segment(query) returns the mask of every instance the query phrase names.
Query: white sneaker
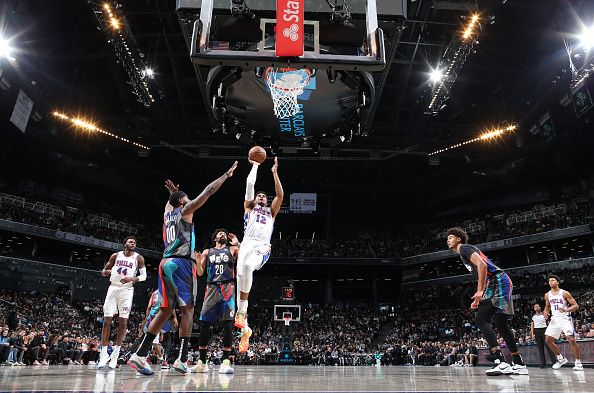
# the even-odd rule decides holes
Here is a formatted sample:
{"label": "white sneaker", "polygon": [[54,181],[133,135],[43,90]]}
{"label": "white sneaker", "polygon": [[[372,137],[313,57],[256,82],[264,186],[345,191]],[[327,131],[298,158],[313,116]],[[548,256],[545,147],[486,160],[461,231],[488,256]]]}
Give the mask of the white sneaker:
{"label": "white sneaker", "polygon": [[219,373],[222,374],[233,374],[234,372],[234,370],[230,363],[231,362],[227,359],[225,359],[222,363],[219,369]]}
{"label": "white sneaker", "polygon": [[89,361],[88,364],[90,366],[95,366],[97,363],[94,361]]}
{"label": "white sneaker", "polygon": [[583,371],[583,366],[581,362],[582,361],[576,361],[573,368],[574,371]]}
{"label": "white sneaker", "polygon": [[203,363],[201,360],[198,360],[197,364],[191,368],[191,372],[194,373],[207,373],[209,370],[208,364]]}
{"label": "white sneaker", "polygon": [[185,374],[191,373],[191,371],[189,367],[188,366],[187,362],[182,362],[180,359],[176,359],[176,360],[173,365],[173,369],[178,372]]}
{"label": "white sneaker", "polygon": [[551,367],[554,369],[558,369],[560,368],[567,363],[568,363],[568,361],[564,356],[563,358],[559,360],[558,358],[557,362]]}
{"label": "white sneaker", "polygon": [[517,375],[528,375],[528,370],[526,366],[525,365],[521,365],[515,364],[513,365],[512,366],[512,374]]}
{"label": "white sneaker", "polygon": [[118,365],[119,349],[113,351],[110,357],[108,365],[110,369],[116,369]]}
{"label": "white sneaker", "polygon": [[100,369],[106,366],[110,359],[110,357],[108,353],[102,351],[100,354],[99,361],[97,367],[98,368]]}
{"label": "white sneaker", "polygon": [[505,362],[499,362],[501,363],[494,365],[496,366],[492,368],[485,371],[486,376],[491,376],[508,375],[513,373],[512,367],[507,363]]}

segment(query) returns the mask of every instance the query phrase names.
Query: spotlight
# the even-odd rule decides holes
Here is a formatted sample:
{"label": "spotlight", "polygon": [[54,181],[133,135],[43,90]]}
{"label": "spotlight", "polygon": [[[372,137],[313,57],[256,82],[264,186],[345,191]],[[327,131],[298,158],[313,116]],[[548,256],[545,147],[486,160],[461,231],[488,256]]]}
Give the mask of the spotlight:
{"label": "spotlight", "polygon": [[433,70],[432,70],[430,74],[430,81],[434,83],[437,83],[441,81],[443,77],[443,73],[441,70],[437,69]]}
{"label": "spotlight", "polygon": [[142,73],[143,76],[152,79],[154,78],[154,70],[151,68],[148,67],[144,69]]}
{"label": "spotlight", "polygon": [[588,50],[594,47],[594,27],[590,27],[592,28],[586,29],[584,30],[580,36],[581,45],[584,49]]}
{"label": "spotlight", "polygon": [[4,39],[5,38],[0,37],[0,57],[4,57],[10,59],[12,58],[11,55],[12,48],[9,44],[8,40]]}

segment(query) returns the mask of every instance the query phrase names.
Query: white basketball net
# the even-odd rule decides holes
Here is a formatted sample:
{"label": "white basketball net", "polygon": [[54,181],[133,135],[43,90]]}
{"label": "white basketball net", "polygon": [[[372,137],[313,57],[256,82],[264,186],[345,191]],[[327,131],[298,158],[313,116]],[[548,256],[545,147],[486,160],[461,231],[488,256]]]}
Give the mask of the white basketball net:
{"label": "white basketball net", "polygon": [[297,99],[298,96],[303,93],[303,89],[310,82],[310,75],[308,71],[304,69],[296,70],[282,70],[278,68],[269,68],[266,77],[267,83],[270,90],[274,106],[274,112],[276,117],[280,119],[292,117],[300,111],[299,105]]}

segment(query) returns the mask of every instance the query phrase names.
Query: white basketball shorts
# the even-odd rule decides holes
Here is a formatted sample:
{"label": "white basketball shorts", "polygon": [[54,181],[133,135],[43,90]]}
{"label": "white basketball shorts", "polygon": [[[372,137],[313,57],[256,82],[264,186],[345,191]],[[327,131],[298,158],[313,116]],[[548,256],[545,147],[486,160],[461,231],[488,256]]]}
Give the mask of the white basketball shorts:
{"label": "white basketball shorts", "polygon": [[105,317],[112,317],[116,314],[118,314],[120,318],[128,318],[131,311],[133,299],[134,289],[133,287],[119,287],[110,285],[108,289],[103,308]]}
{"label": "white basketball shorts", "polygon": [[237,275],[241,275],[245,274],[249,271],[259,270],[269,259],[271,251],[271,243],[253,240],[244,239],[240,248],[237,263]]}
{"label": "white basketball shorts", "polygon": [[553,316],[545,332],[545,335],[550,336],[558,340],[562,332],[566,336],[575,336],[575,331],[572,319],[570,319],[563,317],[557,317]]}

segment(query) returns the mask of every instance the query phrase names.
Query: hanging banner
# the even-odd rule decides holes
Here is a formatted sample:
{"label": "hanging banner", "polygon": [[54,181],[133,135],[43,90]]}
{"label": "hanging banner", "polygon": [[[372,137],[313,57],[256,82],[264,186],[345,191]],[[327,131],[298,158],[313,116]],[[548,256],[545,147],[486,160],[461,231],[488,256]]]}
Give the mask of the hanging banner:
{"label": "hanging banner", "polygon": [[21,132],[25,133],[27,125],[33,106],[33,101],[20,89],[10,120]]}

